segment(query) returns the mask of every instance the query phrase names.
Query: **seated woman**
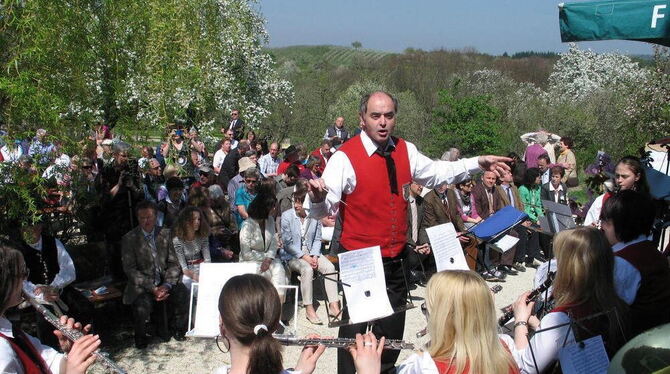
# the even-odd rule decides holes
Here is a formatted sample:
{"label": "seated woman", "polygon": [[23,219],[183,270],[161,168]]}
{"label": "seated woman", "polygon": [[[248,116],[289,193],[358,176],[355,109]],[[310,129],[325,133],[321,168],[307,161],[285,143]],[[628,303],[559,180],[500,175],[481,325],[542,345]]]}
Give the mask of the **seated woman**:
{"label": "seated woman", "polygon": [[250,204],[256,196],[258,187],[260,180],[260,174],[256,168],[249,168],[242,173],[244,180],[244,184],[239,187],[235,194],[235,201],[236,211],[234,212],[238,227],[242,227],[242,222],[248,219],[249,216],[248,211]]}
{"label": "seated woman", "polygon": [[251,274],[246,274],[233,277],[227,281],[221,291],[218,304],[220,315],[220,337],[224,345],[230,353],[230,367],[225,366],[217,369],[216,374],[239,373],[260,373],[275,374],[295,372],[306,374],[311,374],[315,369],[317,360],[325,350],[325,346],[311,347],[304,348],[294,370],[283,370],[281,347],[279,343],[272,335],[279,326],[281,310],[281,302],[276,290],[269,281],[259,275]]}
{"label": "seated woman", "polygon": [[666,257],[657,250],[655,244],[649,239],[654,221],[654,207],[651,198],[647,195],[631,190],[623,190],[609,198],[604,205],[601,216],[602,228],[615,256],[615,284],[618,294],[630,307],[633,334],[670,322],[670,270]]}
{"label": "seated woman", "polygon": [[196,207],[190,206],[185,208],[181,211],[173,228],[173,244],[177,258],[183,273],[182,281],[189,291],[191,288],[191,283],[199,281],[199,265],[204,262],[211,262],[211,258],[209,248],[209,226],[200,209]]}
{"label": "seated woman", "polygon": [[[277,239],[275,233],[275,227],[273,215],[276,208],[276,199],[273,193],[263,188],[249,205],[248,214],[249,219],[245,220],[240,227],[240,262],[253,262],[257,264],[257,272],[265,277],[277,286],[287,284],[286,276],[284,267],[277,255]],[[284,289],[277,289],[280,295],[284,295]]]}
{"label": "seated woman", "polygon": [[[298,191],[293,194],[293,208],[283,212],[281,219],[281,235],[283,246],[281,253],[282,260],[287,261],[290,270],[301,273],[300,286],[303,301],[306,311],[306,318],[313,324],[322,324],[313,306],[312,293],[313,273],[316,271],[322,274],[336,273],[333,265],[321,252],[321,222],[315,219],[307,217],[307,213],[303,207],[307,191]],[[337,317],[340,312],[337,290],[337,283],[324,279],[324,284],[329,304],[329,314],[333,317]]]}
{"label": "seated woman", "polygon": [[[444,271],[434,274],[429,280],[426,292],[426,313],[428,321],[427,329],[431,339],[426,351],[420,351],[412,355],[397,368],[397,374],[428,373],[452,374],[485,373],[519,373],[510,351],[514,343],[510,337],[505,335],[498,335],[497,329],[495,305],[490,291],[485,281],[474,271]],[[366,335],[364,346],[351,349],[358,374],[378,372],[378,361],[369,359],[376,347],[373,335]]]}
{"label": "seated woman", "polygon": [[475,218],[472,214],[472,208],[473,204],[471,194],[474,185],[473,181],[468,179],[460,182],[455,185],[455,189],[458,205],[458,210],[466,228],[468,229],[481,221],[481,217],[477,217]]}
{"label": "seated woman", "polygon": [[[625,156],[617,162],[615,169],[615,191],[633,190],[641,193],[645,195],[649,195],[649,188],[647,184],[645,171],[637,157],[631,156]],[[610,197],[614,195],[614,192],[606,192],[595,199],[589,209],[584,221],[584,226],[599,226],[601,211],[604,204]]]}
{"label": "seated woman", "polygon": [[[529,292],[523,293],[513,305],[514,313],[514,340],[515,346],[512,352],[517,364],[523,373],[536,373],[535,360],[537,364],[537,372],[543,372],[557,361],[559,351],[563,345],[564,337],[568,334],[568,343],[576,340],[580,341],[601,334],[610,358],[625,342],[628,318],[626,305],[616,294],[613,275],[614,265],[614,256],[604,236],[597,229],[590,227],[580,227],[572,230],[563,231],[556,235],[554,241],[554,249],[557,262],[557,270],[553,285],[553,295],[557,306],[540,320],[532,314],[534,302],[526,303]],[[528,329],[547,329],[558,325],[567,324],[572,320],[579,322],[573,330],[568,325],[537,333],[528,341]],[[585,320],[585,318],[601,312],[608,312],[598,317]]]}
{"label": "seated woman", "polygon": [[[73,343],[66,339],[59,330],[54,332],[58,339],[61,350],[69,354],[67,356],[58,352],[52,348],[41,344],[39,340],[23,332],[18,325],[14,326],[5,316],[6,311],[22,302],[22,284],[29,274],[22,255],[19,251],[4,245],[0,245],[0,372],[10,374],[17,373],[49,373],[74,374],[85,373],[87,369],[96,359],[92,354],[101,345],[98,335],[85,335]],[[63,315],[59,321],[71,328],[81,330],[81,325]],[[85,333],[90,329],[90,325],[84,328]]]}

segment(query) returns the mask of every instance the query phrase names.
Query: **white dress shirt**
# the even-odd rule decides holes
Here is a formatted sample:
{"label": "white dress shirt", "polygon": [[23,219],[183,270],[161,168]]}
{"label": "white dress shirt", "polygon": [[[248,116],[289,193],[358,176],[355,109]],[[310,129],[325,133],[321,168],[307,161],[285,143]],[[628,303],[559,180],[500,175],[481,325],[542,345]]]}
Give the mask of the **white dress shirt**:
{"label": "white dress shirt", "polygon": [[[0,338],[0,373],[10,373],[23,374],[24,370],[21,362],[8,341],[4,339]],[[38,339],[26,334],[26,335],[36,350],[44,360],[52,373],[60,373],[60,365],[64,355],[60,353],[48,346],[42,345]],[[0,317],[0,333],[10,338],[14,338],[12,331],[11,322],[4,317]]]}
{"label": "white dress shirt", "polygon": [[215,169],[220,169],[222,165],[227,154],[227,153],[220,149],[215,152],[213,159],[212,166]]}
{"label": "white dress shirt", "polygon": [[[56,288],[61,289],[67,286],[76,279],[76,273],[73,261],[60,240],[55,239],[59,269],[59,271],[49,285]],[[22,288],[32,296],[34,296],[36,285],[29,281],[25,280]],[[29,246],[41,252],[42,251],[43,241],[41,235],[38,242],[34,244],[29,244]]]}
{"label": "white dress shirt", "polygon": [[[427,188],[434,188],[443,183],[451,184],[456,183],[464,179],[470,174],[481,171],[477,157],[450,162],[446,161],[434,161],[419,152],[414,144],[406,141],[411,176],[414,181]],[[337,215],[339,204],[343,194],[352,194],[356,187],[356,175],[350,160],[344,152],[338,150],[330,158],[322,177],[328,189],[325,201],[320,203],[313,203],[310,215],[315,218],[319,219],[329,215]],[[360,132],[361,139],[366,152],[369,157],[379,148],[365,132]]]}
{"label": "white dress shirt", "polygon": [[[641,274],[631,263],[619,256],[615,256],[614,281],[616,291],[620,298],[625,301],[630,306],[634,301],[641,284]],[[642,235],[629,242],[613,244],[612,249],[615,254],[619,251],[631,245],[639,243],[648,239],[646,235]]]}
{"label": "white dress shirt", "polygon": [[603,202],[604,194],[602,194],[596,198],[590,207],[585,218],[583,225],[586,226],[590,226],[599,223],[600,219],[600,214],[603,206]]}
{"label": "white dress shirt", "polygon": [[[530,339],[529,344],[526,348],[520,350],[513,344],[508,346],[516,363],[520,369],[520,373],[541,373],[545,371],[547,367],[558,359],[559,350],[563,347],[563,343],[568,333],[566,345],[568,345],[575,341],[574,335],[569,325],[557,328],[537,333]],[[550,312],[541,319],[539,329],[546,329],[550,327],[565,324],[570,322],[570,318],[566,313],[560,312]],[[535,370],[533,355],[534,355],[539,371]]]}
{"label": "white dress shirt", "polygon": [[559,184],[558,188],[555,188],[552,183],[549,183],[549,191],[551,192],[554,194],[552,194],[554,202],[559,203],[559,201],[560,193],[554,193],[553,192],[557,191],[561,192],[562,190],[564,193],[563,189],[562,184]]}

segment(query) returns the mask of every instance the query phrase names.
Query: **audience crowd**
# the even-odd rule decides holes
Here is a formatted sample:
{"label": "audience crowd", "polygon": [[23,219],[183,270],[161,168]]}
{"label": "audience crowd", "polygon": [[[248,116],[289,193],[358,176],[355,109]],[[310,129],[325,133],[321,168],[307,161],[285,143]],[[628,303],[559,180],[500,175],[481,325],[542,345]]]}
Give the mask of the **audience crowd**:
{"label": "audience crowd", "polygon": [[[343,117],[336,118],[314,150],[300,144],[285,146],[257,135],[234,109],[229,122],[222,126],[220,142],[208,150],[197,129],[170,125],[166,140],[157,144],[130,144],[115,137],[109,127],[101,126],[91,138],[81,142],[81,153],[66,155],[61,144],[40,128],[31,141],[3,141],[0,170],[18,170],[47,179],[47,195],[40,206],[43,222],[17,224],[16,232],[2,234],[12,239],[21,255],[2,247],[2,285],[14,285],[19,278],[24,281],[24,293],[54,305],[71,305],[70,314],[85,323],[93,322],[92,304],[71,286],[77,280],[73,260],[55,232],[48,232],[49,218],[71,215],[85,241],[104,243],[103,263],[112,285],[122,285],[122,302],[132,307],[135,347],[142,349],[149,343],[148,321],[158,314],[156,334],[164,340],[183,340],[187,324],[188,295],[192,283],[199,281],[199,265],[211,262],[247,262],[255,264],[259,277],[244,276],[230,281],[220,294],[221,332],[233,357],[232,368],[242,364],[268,373],[284,371],[272,334],[279,328],[281,303],[287,299],[283,289],[269,287],[297,283],[309,323],[323,324],[313,305],[313,281],[317,275],[336,272],[342,222],[336,214],[319,219],[310,216],[310,181],[320,178],[334,152],[361,132],[346,130]],[[670,274],[667,258],[649,241],[655,214],[643,168],[636,157],[623,157],[616,166],[615,189],[594,200],[583,226],[551,237],[546,224],[546,202],[568,205],[579,181],[572,139],[541,131],[521,136],[529,144],[523,156],[510,153],[509,170],[493,171],[428,190],[414,180],[402,189],[408,205],[404,271],[411,286],[427,286],[426,315],[431,342],[427,349],[414,355],[396,369],[402,373],[542,372],[556,364],[561,335],[575,341],[601,334],[609,356],[638,333],[670,321]],[[484,281],[501,282],[555,258],[557,272],[553,287],[554,308],[539,317],[525,293],[513,304],[514,320],[511,336],[497,333],[493,300]],[[427,228],[451,222],[458,233],[470,271],[437,272]],[[529,218],[509,231],[519,242],[506,252],[473,236],[469,229],[508,206],[526,213]],[[378,372],[384,338],[359,334],[350,350],[358,373]],[[324,282],[330,320],[342,318],[337,283]],[[296,368],[311,373],[323,349],[307,349]],[[62,346],[39,315],[37,334],[43,344]],[[605,313],[569,331],[567,326],[533,336],[530,332],[586,318],[597,313]],[[461,157],[458,149],[450,148],[441,158],[454,162]],[[89,355],[96,343],[89,341],[78,345],[75,350]],[[49,350],[51,368],[67,359]],[[69,365],[86,366],[80,352]],[[4,297],[2,313],[17,303]],[[9,335],[2,316],[0,337]],[[11,174],[4,173],[5,183],[12,183]]]}

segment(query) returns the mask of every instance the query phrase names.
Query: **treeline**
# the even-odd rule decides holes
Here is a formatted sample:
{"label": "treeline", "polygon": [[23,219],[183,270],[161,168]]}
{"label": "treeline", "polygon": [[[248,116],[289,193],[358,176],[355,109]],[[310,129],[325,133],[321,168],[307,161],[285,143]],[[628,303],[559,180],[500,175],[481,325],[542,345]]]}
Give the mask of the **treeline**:
{"label": "treeline", "polygon": [[400,98],[397,132],[414,142],[433,157],[438,157],[447,147],[458,146],[468,155],[485,151],[503,154],[511,151],[522,152],[524,147],[518,136],[525,132],[543,129],[574,138],[577,143],[577,155],[581,166],[591,162],[597,150],[604,150],[615,157],[634,152],[648,138],[669,133],[668,121],[670,90],[666,74],[667,52],[660,49],[652,65],[642,66],[630,57],[614,54],[597,54],[572,46],[569,52],[560,55],[542,52],[521,52],[511,57],[486,55],[472,50],[451,51],[447,50],[426,51],[411,49],[370,61],[353,54],[347,65],[336,64],[312,55],[309,62],[303,59],[297,64],[287,53],[275,55],[278,74],[293,83],[295,100],[292,106],[275,106],[269,118],[261,124],[261,129],[274,135],[315,146],[327,126],[340,114],[345,117],[348,128],[353,129],[358,125],[357,106],[361,94],[374,89],[386,89]]}

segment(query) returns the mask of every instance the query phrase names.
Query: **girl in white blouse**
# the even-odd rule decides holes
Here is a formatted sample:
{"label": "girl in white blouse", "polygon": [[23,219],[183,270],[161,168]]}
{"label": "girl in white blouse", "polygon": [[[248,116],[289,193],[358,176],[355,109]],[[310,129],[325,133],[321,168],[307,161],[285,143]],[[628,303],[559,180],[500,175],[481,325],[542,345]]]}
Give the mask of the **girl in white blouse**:
{"label": "girl in white blouse", "polygon": [[193,281],[199,282],[199,265],[204,262],[208,263],[212,261],[209,249],[209,226],[200,209],[196,207],[185,207],[180,213],[173,228],[173,243],[178,261],[182,269],[184,285],[190,290]]}

